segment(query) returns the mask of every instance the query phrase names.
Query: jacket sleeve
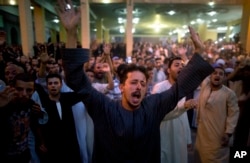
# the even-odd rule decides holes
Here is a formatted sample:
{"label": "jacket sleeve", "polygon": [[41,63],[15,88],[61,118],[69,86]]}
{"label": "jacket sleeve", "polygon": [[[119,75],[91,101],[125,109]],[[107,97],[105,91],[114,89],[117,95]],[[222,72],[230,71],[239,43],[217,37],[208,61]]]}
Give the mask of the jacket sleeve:
{"label": "jacket sleeve", "polygon": [[182,70],[179,75],[176,82],[175,83],[171,88],[166,91],[162,92],[161,93],[149,96],[149,100],[145,101],[146,105],[152,105],[153,108],[157,108],[152,111],[152,112],[157,114],[160,121],[164,118],[165,115],[175,108],[175,107],[180,99],[186,96],[197,88],[206,77],[214,71],[213,67],[199,55],[198,54],[194,54],[194,55],[188,63]]}
{"label": "jacket sleeve", "polygon": [[104,94],[99,92],[94,88],[93,88],[91,83],[86,75],[83,70],[83,63],[88,62],[89,50],[87,49],[75,48],[77,49],[63,49],[62,54],[63,63],[63,67],[65,72],[66,84],[79,95],[88,109],[88,112],[91,116],[93,119],[93,115],[97,115],[102,112],[107,108],[111,108],[112,103],[110,99],[105,95]]}

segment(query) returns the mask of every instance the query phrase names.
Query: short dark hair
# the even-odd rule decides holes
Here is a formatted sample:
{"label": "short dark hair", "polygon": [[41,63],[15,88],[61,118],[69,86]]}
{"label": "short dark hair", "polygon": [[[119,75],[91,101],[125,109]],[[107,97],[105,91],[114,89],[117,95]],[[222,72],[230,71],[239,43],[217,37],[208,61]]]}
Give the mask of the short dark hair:
{"label": "short dark hair", "polygon": [[120,73],[119,72],[120,83],[123,84],[124,84],[127,78],[127,74],[130,72],[138,71],[142,72],[145,76],[147,81],[148,81],[149,76],[147,71],[145,67],[143,66],[138,66],[135,64],[129,64],[123,68],[125,69]]}
{"label": "short dark hair", "polygon": [[26,82],[33,82],[34,84],[34,80],[33,76],[27,73],[21,73],[17,74],[14,78],[13,83],[15,85],[17,80],[23,81]]}
{"label": "short dark hair", "polygon": [[47,75],[46,78],[46,84],[48,81],[48,79],[53,78],[58,78],[61,82],[62,84],[62,78],[60,74],[56,73],[51,73]]}
{"label": "short dark hair", "polygon": [[182,60],[181,57],[175,56],[174,57],[170,57],[168,61],[168,68],[170,68],[173,63],[173,61],[178,60]]}

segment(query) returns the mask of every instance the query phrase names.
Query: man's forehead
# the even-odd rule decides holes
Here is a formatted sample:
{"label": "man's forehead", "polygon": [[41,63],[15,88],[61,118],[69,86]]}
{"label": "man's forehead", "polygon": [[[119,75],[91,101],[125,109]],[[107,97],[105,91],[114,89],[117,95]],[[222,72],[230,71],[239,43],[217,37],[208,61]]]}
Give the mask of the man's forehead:
{"label": "man's forehead", "polygon": [[142,72],[138,71],[133,71],[131,72],[130,72],[127,74],[128,78],[132,79],[133,80],[137,80],[135,79],[140,80],[146,80],[146,77]]}
{"label": "man's forehead", "polygon": [[34,82],[32,81],[28,81],[16,80],[15,84],[16,82],[15,86],[18,87],[29,87],[33,88],[34,86]]}

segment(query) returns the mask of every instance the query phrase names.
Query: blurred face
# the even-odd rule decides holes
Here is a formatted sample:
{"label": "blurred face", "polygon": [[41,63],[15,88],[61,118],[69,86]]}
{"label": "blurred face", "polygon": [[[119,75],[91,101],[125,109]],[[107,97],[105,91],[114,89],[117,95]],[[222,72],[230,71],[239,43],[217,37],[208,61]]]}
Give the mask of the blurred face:
{"label": "blurred face", "polygon": [[38,60],[36,59],[32,59],[32,61],[31,65],[33,69],[37,70],[38,68]]}
{"label": "blurred face", "polygon": [[104,74],[103,70],[102,69],[102,63],[96,63],[94,70],[95,76],[95,77],[99,79],[103,78]]}
{"label": "blurred face", "polygon": [[137,62],[135,57],[132,57],[132,63],[134,64],[138,63]]}
{"label": "blurred face", "polygon": [[24,65],[26,66],[26,70],[29,72],[31,70],[31,66],[28,62]]}
{"label": "blurred face", "polygon": [[30,81],[32,82],[26,82],[21,80],[17,80],[15,84],[15,88],[17,92],[17,97],[18,101],[22,102],[23,103],[29,100],[31,97],[34,91],[34,82]]}
{"label": "blurred face", "polygon": [[168,67],[168,74],[169,80],[176,81],[178,76],[181,71],[183,67],[182,60],[174,60],[171,65],[169,69]]}
{"label": "blurred face", "polygon": [[134,72],[130,72],[127,74],[127,78],[124,84],[120,84],[120,89],[122,93],[122,104],[125,109],[132,111],[136,109],[140,106],[141,102],[145,96],[147,88],[147,83],[145,75],[142,72],[138,71],[132,71]]}
{"label": "blurred face", "polygon": [[153,73],[154,75],[153,70],[150,70],[149,72],[148,70],[149,78],[148,80],[152,80],[153,78]]}
{"label": "blurred face", "polygon": [[56,63],[52,63],[54,64],[50,64],[49,71],[49,73],[59,73],[59,65]]}
{"label": "blurred face", "polygon": [[117,68],[120,64],[121,63],[119,59],[115,59],[114,61],[113,59],[113,67],[116,72]]}
{"label": "blurred face", "polygon": [[17,68],[15,65],[11,64],[9,65],[5,68],[5,77],[7,84],[10,84],[13,80],[14,78],[17,74],[18,73]]}
{"label": "blurred face", "polygon": [[88,77],[91,83],[94,81],[94,73],[90,71],[86,72],[86,74]]}
{"label": "blurred face", "polygon": [[220,87],[222,86],[225,75],[224,70],[223,70],[220,68],[215,68],[215,71],[211,74],[210,78],[212,86],[215,87]]}
{"label": "blurred face", "polygon": [[20,61],[21,63],[26,64],[24,63],[28,62],[28,58],[25,56],[21,56]]}
{"label": "blurred face", "polygon": [[54,78],[49,78],[47,84],[48,91],[50,96],[55,97],[59,95],[60,94],[60,90],[62,86],[62,84],[59,78],[53,77]]}
{"label": "blurred face", "polygon": [[162,65],[162,61],[160,60],[156,60],[155,62],[155,66],[158,71],[160,69]]}

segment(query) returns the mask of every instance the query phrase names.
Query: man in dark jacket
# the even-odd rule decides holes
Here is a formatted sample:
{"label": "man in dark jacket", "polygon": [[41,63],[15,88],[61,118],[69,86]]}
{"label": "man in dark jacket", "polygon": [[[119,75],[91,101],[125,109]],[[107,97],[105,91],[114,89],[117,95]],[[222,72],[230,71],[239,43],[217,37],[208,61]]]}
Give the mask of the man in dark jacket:
{"label": "man in dark jacket", "polygon": [[[87,57],[89,53],[89,49],[71,49],[76,47],[76,31],[80,16],[79,10],[74,9],[71,1],[66,2],[58,0],[59,8],[58,13],[62,23],[66,29],[67,33],[67,43],[66,48],[63,53],[63,60],[67,84],[76,92],[82,96],[83,103],[87,106],[88,111],[94,122],[95,138],[93,157],[93,162],[156,162],[160,162],[160,132],[159,127],[162,120],[166,114],[172,110],[180,99],[196,89],[203,79],[213,71],[213,68],[196,53],[187,66],[183,69],[174,85],[167,91],[144,98],[146,93],[147,87],[148,75],[144,67],[133,65],[128,65],[124,70],[120,77],[120,87],[122,94],[122,101],[113,101],[108,98],[94,89],[82,69],[83,63],[87,61]],[[198,51],[202,49],[202,43],[197,35],[191,27],[190,32]],[[65,9],[66,5],[72,6]]]}

